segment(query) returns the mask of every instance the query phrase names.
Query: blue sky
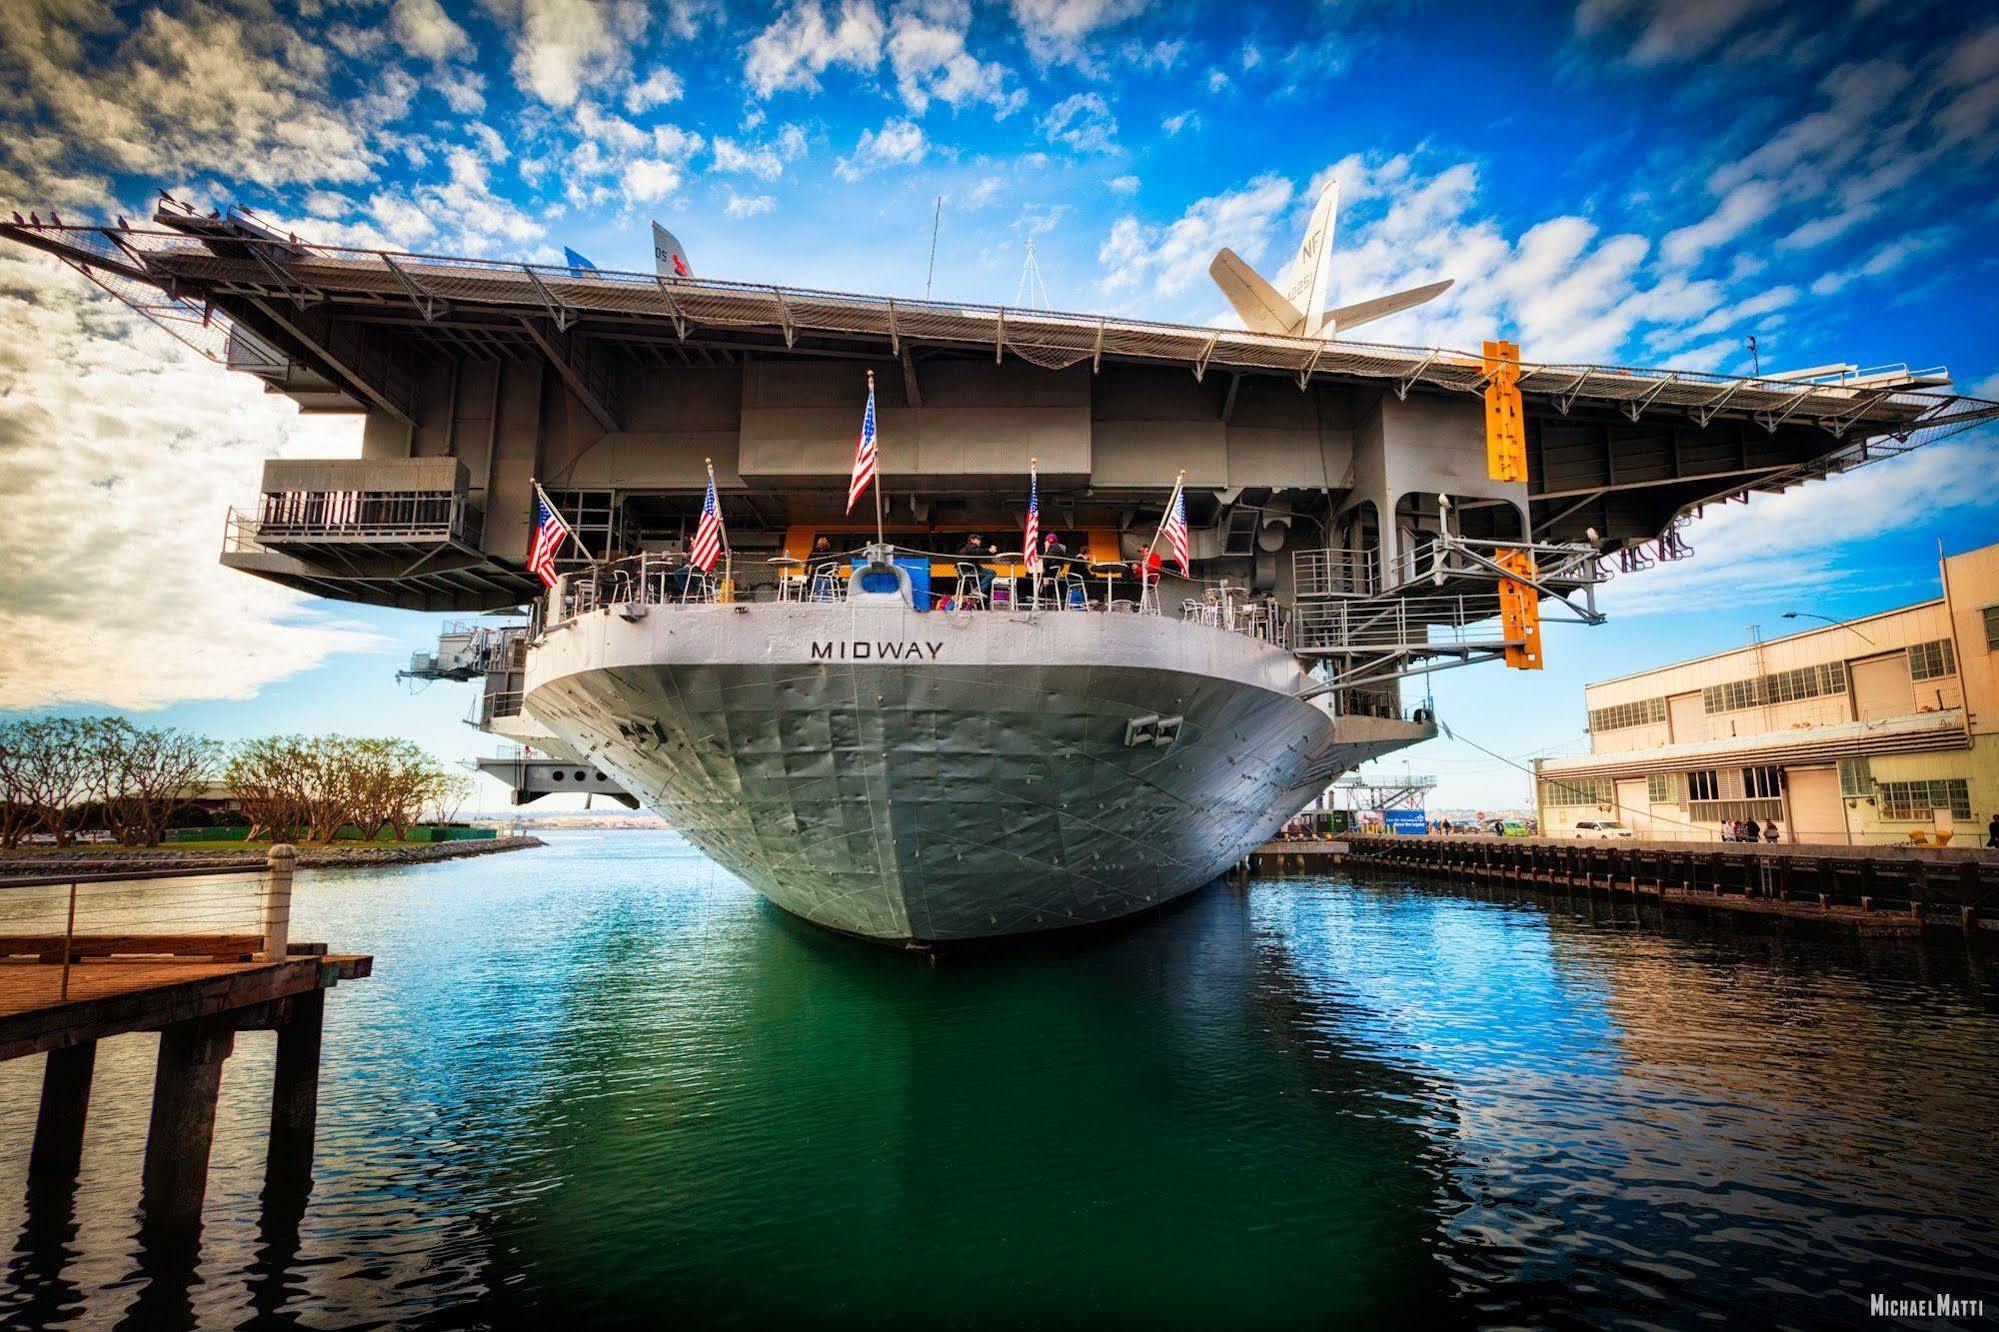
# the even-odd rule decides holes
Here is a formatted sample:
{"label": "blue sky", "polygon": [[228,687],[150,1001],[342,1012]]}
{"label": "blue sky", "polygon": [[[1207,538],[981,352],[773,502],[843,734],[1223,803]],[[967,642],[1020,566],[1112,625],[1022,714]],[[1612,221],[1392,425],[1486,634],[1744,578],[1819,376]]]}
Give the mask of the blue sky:
{"label": "blue sky", "polygon": [[[1834,362],[1948,364],[1962,390],[1998,397],[1999,18],[1975,6],[1587,0],[1578,6],[1145,4],[1137,0],[866,0],[753,6],[530,0],[103,5],[0,4],[0,206],[77,217],[144,216],[155,187],[207,203],[244,202],[314,238],[425,251],[556,259],[567,244],[606,266],[646,268],[650,217],[676,230],[701,274],[898,294],[923,293],[934,200],[944,197],[935,286],[938,295],[1011,302],[1030,235],[1054,306],[1208,323],[1230,320],[1204,266],[1223,243],[1275,274],[1293,253],[1318,182],[1342,182],[1335,302],[1453,276],[1446,298],[1367,330],[1376,340],[1459,346],[1508,335],[1537,357],[1747,370],[1744,336],[1758,336],[1766,370]],[[181,351],[49,260],[0,253],[0,483],[16,517],[2,535],[0,708],[119,707],[228,736],[275,728],[407,733],[454,757],[486,743],[461,723],[467,691],[398,687],[394,667],[434,633],[432,619],[310,602],[216,567],[224,509],[249,497],[264,457],[352,455],[354,423],[305,417]],[[1607,627],[1551,632],[1545,673],[1457,672],[1434,683],[1446,720],[1492,749],[1520,758],[1580,741],[1582,682],[1780,632],[1785,609],[1843,616],[1934,594],[1936,552],[1999,540],[1992,486],[1999,444],[1984,433],[1700,522],[1694,560],[1614,584]],[[1465,746],[1439,742],[1407,757],[1445,779],[1444,804],[1515,803],[1525,777]]]}

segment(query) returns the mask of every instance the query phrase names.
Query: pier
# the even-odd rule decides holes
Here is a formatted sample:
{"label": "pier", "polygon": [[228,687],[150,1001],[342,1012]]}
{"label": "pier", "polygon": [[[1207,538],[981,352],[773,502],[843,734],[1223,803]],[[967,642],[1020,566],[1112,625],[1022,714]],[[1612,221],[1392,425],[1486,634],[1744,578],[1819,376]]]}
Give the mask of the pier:
{"label": "pier", "polygon": [[1914,934],[1945,929],[1972,935],[1999,931],[1999,856],[1976,850],[1924,850],[1887,846],[1736,846],[1676,842],[1566,841],[1504,837],[1413,837],[1349,836],[1341,840],[1270,841],[1250,856],[1250,870],[1270,874],[1323,872],[1337,866],[1358,866],[1525,889],[1583,893],[1848,925],[1865,931]]}
{"label": "pier", "polygon": [[[147,1240],[163,1253],[190,1252],[199,1234],[222,1068],[240,1032],[272,1031],[277,1043],[266,1174],[266,1196],[303,1197],[311,1181],[326,993],[338,983],[370,975],[370,956],[331,954],[323,944],[289,941],[294,849],[280,844],[260,871],[185,872],[136,882],[124,876],[83,876],[19,885],[0,895],[8,913],[0,918],[0,1062],[42,1054],[47,1062],[30,1154],[30,1195],[68,1195],[81,1166],[98,1042],[135,1033],[159,1033],[159,1051],[142,1172],[141,1203]],[[39,903],[20,900],[19,892],[46,888]]]}

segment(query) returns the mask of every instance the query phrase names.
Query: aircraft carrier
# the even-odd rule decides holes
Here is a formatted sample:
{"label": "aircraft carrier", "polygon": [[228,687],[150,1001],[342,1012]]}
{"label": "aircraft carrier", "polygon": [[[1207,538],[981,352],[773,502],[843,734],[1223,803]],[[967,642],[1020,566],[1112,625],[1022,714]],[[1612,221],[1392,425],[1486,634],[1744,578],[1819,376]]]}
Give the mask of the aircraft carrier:
{"label": "aircraft carrier", "polygon": [[[1402,681],[1426,670],[1485,661],[1538,669],[1544,618],[1597,623],[1594,589],[1608,576],[1691,555],[1682,529],[1702,506],[1774,492],[1902,452],[1995,415],[1999,406],[1951,395],[1944,372],[1839,366],[1761,377],[1534,362],[1496,340],[1475,353],[1354,342],[1345,331],[1437,295],[1448,283],[1328,308],[1332,205],[1323,200],[1283,294],[1226,250],[1211,270],[1246,329],[803,290],[698,277],[668,236],[653,274],[336,248],[278,232],[242,209],[203,211],[165,198],[146,226],[80,226],[17,216],[0,234],[55,255],[221,366],[254,376],[304,410],[362,417],[359,457],[267,462],[258,494],[227,515],[222,561],[245,572],[330,598],[458,614],[516,611],[510,623],[451,627],[414,673],[482,682],[474,719],[524,746],[481,765],[525,799],[576,788],[647,804],[778,906],[836,930],[914,944],[1048,929],[1123,916],[1192,891],[1238,860],[1346,770],[1435,733],[1431,718],[1401,702]],[[879,386],[880,518],[845,504],[868,372]],[[1153,582],[1136,577],[1182,473],[1190,558]],[[707,494],[710,459],[728,544],[718,568],[689,578],[683,562]],[[570,530],[548,589],[528,569],[540,490]],[[1033,569],[1021,547],[1030,469],[1038,466],[1039,530],[1059,534],[1075,561]],[[965,562],[954,553],[974,533],[1001,553]]]}

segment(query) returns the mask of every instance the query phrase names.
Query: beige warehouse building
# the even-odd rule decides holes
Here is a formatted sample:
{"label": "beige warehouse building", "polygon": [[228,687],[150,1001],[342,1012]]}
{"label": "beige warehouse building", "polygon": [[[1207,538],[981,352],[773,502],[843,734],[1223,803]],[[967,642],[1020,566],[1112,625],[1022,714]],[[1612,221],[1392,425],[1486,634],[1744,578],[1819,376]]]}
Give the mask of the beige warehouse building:
{"label": "beige warehouse building", "polygon": [[1982,845],[1987,822],[1999,808],[1999,544],[1940,561],[1941,595],[1930,601],[1605,682],[1586,688],[1591,752],[1537,763],[1540,826],[1551,836],[1570,836],[1580,821],[1617,819],[1643,838],[1718,841],[1725,820],[1778,820],[1783,841],[1832,844],[1901,843],[1947,831],[1956,845]]}

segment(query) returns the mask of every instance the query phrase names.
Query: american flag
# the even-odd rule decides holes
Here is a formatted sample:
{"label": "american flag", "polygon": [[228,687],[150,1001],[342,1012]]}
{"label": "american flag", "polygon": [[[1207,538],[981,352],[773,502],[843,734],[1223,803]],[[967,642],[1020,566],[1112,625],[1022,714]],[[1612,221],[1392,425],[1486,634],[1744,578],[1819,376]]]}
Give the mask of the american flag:
{"label": "american flag", "polygon": [[537,503],[537,522],[527,562],[527,568],[536,575],[546,587],[553,587],[558,580],[554,565],[556,553],[566,539],[572,539],[572,533],[537,483],[535,488]]}
{"label": "american flag", "polygon": [[1040,546],[1038,504],[1038,475],[1031,462],[1030,498],[1026,513],[1023,549],[1026,562],[1032,567],[1040,563]]}
{"label": "american flag", "polygon": [[877,441],[875,399],[872,373],[870,373],[867,405],[853,469],[847,506],[848,513],[876,476]]}
{"label": "american flag", "polygon": [[1189,539],[1183,489],[1177,487],[1163,521],[1162,533],[1167,543],[1170,555],[1180,566],[1183,577],[1191,577]]}
{"label": "american flag", "polygon": [[689,562],[706,573],[712,570],[724,547],[725,537],[713,476],[711,469],[703,511],[690,549]]}

